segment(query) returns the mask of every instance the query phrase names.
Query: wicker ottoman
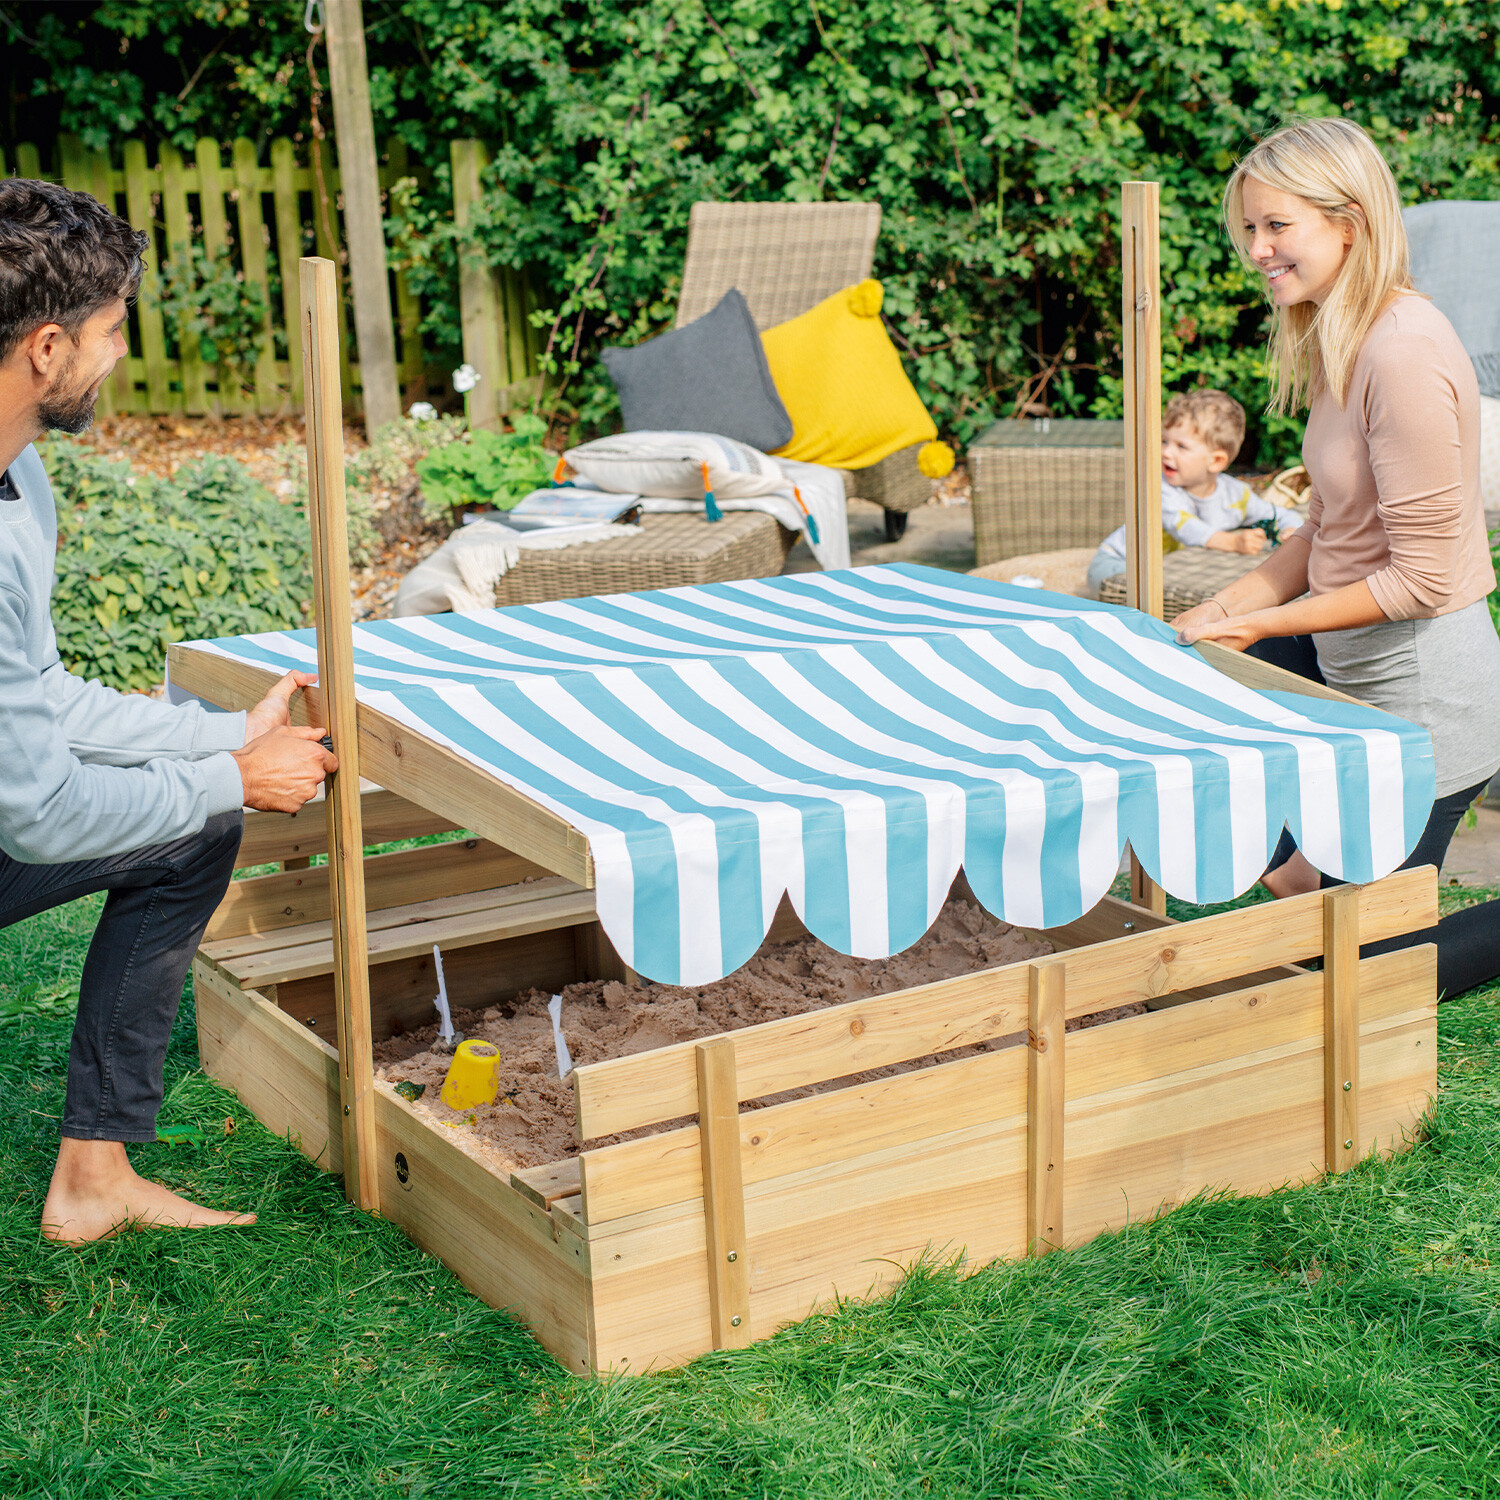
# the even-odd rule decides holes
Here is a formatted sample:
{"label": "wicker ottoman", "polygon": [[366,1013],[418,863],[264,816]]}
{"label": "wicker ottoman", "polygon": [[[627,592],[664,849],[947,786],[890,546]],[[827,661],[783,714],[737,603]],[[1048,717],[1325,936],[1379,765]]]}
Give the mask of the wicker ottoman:
{"label": "wicker ottoman", "polygon": [[981,565],[1015,556],[1096,545],[1125,520],[1124,424],[1120,421],[1038,420],[996,422],[971,446],[968,453],[977,562]]}
{"label": "wicker ottoman", "polygon": [[736,511],[711,524],[697,512],[644,515],[638,535],[555,549],[523,552],[520,562],[502,577],[495,592],[497,606],[538,603],[550,600],[778,575],[797,536],[764,512]]}
{"label": "wicker ottoman", "polygon": [[[1163,619],[1170,621],[1258,566],[1270,555],[1267,551],[1253,555],[1184,547],[1167,554],[1163,559]],[[1126,599],[1126,575],[1122,573],[1104,581],[1100,589],[1100,597],[1103,602],[1124,606]]]}

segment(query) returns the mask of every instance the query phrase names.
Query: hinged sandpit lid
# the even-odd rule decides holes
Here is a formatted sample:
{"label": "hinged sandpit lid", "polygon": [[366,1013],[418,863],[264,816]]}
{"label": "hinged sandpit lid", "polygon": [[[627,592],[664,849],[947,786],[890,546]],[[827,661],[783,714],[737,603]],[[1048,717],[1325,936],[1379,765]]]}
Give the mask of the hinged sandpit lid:
{"label": "hinged sandpit lid", "polygon": [[[808,929],[835,949],[876,958],[910,947],[934,920],[961,865],[982,904],[1012,923],[1046,927],[1077,919],[1108,891],[1128,839],[1148,874],[1170,893],[1196,903],[1229,899],[1259,877],[1286,823],[1317,867],[1356,882],[1388,874],[1414,845],[1430,810],[1434,776],[1427,732],[1371,708],[1291,694],[1254,692],[1219,674],[1160,621],[1109,606],[905,564],[359,624],[353,628],[359,702],[443,746],[568,820],[593,847],[599,919],[625,963],[662,983],[710,983],[744,963],[761,943],[785,890]],[[307,630],[223,639],[193,648],[276,670],[315,667],[315,635]]]}

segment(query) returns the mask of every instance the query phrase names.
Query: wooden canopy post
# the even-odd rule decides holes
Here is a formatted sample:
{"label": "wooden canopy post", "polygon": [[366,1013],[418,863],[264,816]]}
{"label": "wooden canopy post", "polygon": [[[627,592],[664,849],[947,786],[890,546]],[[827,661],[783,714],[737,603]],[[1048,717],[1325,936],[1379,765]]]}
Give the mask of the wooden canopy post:
{"label": "wooden canopy post", "polygon": [[379,1207],[375,1154],[374,1090],[359,771],[347,543],[338,321],[338,279],[333,261],[311,256],[300,261],[301,322],[315,617],[323,724],[331,736],[341,769],[329,778],[326,798],[330,907],[346,1197],[360,1208],[373,1212]]}
{"label": "wooden canopy post", "polygon": [[[1159,183],[1127,182],[1122,185],[1122,324],[1124,343],[1124,390],[1127,552],[1126,597],[1128,605],[1161,619],[1163,612],[1161,493],[1161,389]],[[1131,852],[1131,900],[1158,913],[1165,913],[1165,893],[1150,879]]]}

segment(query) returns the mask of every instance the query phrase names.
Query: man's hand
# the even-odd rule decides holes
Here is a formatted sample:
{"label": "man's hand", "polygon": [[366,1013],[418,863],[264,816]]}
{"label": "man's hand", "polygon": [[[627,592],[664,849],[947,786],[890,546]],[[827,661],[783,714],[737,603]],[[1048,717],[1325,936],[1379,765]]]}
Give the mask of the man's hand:
{"label": "man's hand", "polygon": [[[294,813],[314,796],[327,775],[339,769],[337,758],[320,744],[325,730],[312,726],[277,727],[255,738],[234,755],[239,765],[243,788],[243,805],[259,810]],[[277,685],[277,691],[293,677],[307,675],[294,673]]]}
{"label": "man's hand", "polygon": [[264,698],[246,713],[245,745],[278,728],[289,726],[289,700],[294,693],[317,682],[316,674],[293,670],[275,683]]}

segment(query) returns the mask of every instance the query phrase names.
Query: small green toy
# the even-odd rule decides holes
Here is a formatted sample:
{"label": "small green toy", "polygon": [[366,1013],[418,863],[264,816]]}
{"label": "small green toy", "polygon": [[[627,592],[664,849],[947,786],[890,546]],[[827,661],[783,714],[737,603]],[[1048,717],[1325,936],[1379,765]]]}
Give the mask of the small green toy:
{"label": "small green toy", "polygon": [[206,1144],[207,1138],[203,1128],[193,1125],[158,1125],[157,1142],[172,1145],[186,1144],[201,1146]]}
{"label": "small green toy", "polygon": [[395,1083],[395,1092],[404,1099],[414,1102],[420,1098],[425,1091],[426,1085],[414,1083],[408,1080],[403,1080]]}

